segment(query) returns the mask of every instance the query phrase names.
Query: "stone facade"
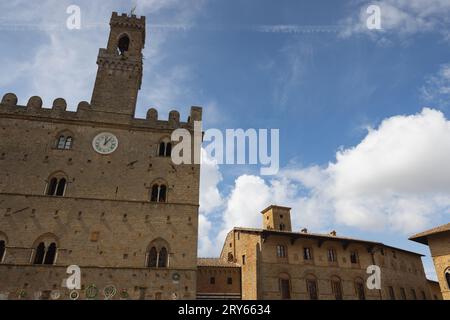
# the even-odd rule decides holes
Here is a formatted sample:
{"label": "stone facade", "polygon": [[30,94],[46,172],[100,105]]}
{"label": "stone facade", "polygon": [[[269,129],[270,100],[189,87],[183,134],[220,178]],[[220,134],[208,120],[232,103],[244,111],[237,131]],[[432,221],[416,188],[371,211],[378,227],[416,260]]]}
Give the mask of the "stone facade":
{"label": "stone facade", "polygon": [[[42,98],[32,97],[26,106],[18,106],[15,94],[5,94],[0,105],[0,243],[4,245],[0,267],[0,295],[9,299],[41,297],[43,292],[60,290],[62,298],[68,298],[69,290],[61,288],[62,280],[67,278],[66,269],[69,265],[81,266],[83,287],[93,284],[100,290],[97,298],[101,298],[102,287],[113,285],[129,299],[196,299],[197,249],[200,165],[174,165],[168,155],[171,134],[175,128],[184,128],[193,134],[195,121],[202,121],[202,108],[192,107],[189,119],[181,123],[179,113],[172,110],[168,120],[159,120],[157,110],[151,109],[145,119],[134,119],[137,98],[142,76],[142,51],[145,41],[145,18],[114,13],[111,19],[111,32],[107,48],[100,50],[98,61],[99,68],[91,103],[81,101],[76,112],[67,111],[65,99],[56,99],[51,109],[42,108]],[[116,151],[105,155],[94,151],[93,139],[100,133],[114,134],[118,144]],[[105,137],[104,146],[111,142]],[[157,250],[153,261],[153,247]],[[161,154],[161,145],[167,148]],[[155,185],[157,197],[153,200]],[[80,298],[85,296],[81,289]]]}
{"label": "stone facade", "polygon": [[450,300],[450,223],[421,233],[411,237],[410,240],[412,240],[429,246],[440,286],[441,293],[444,300]]}
{"label": "stone facade", "polygon": [[[380,243],[340,237],[334,231],[327,235],[310,233],[306,230],[292,233],[289,208],[271,206],[262,212],[264,229],[235,228],[226,237],[221,256],[222,261],[236,264],[241,266],[242,298],[246,300],[285,299],[307,300],[316,298],[326,300],[342,299],[347,300],[366,299],[370,300],[413,299],[433,299],[422,264],[421,255]],[[369,290],[365,284],[369,276],[366,272],[370,265],[378,265],[381,269],[381,290]]]}
{"label": "stone facade", "polygon": [[204,258],[198,260],[197,285],[197,299],[202,300],[241,300],[241,268],[233,263],[229,263],[220,259],[214,259]]}

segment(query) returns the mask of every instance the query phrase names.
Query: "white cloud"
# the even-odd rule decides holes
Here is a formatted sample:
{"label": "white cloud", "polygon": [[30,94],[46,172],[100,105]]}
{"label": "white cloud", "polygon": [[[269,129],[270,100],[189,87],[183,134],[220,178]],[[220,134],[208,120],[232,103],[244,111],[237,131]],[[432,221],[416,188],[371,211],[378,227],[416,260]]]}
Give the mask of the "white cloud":
{"label": "white cloud", "polygon": [[204,257],[212,257],[217,255],[217,244],[213,241],[211,239],[210,233],[212,229],[212,222],[203,214],[199,214],[199,234],[198,232],[199,239],[199,243],[198,248],[199,256]]}
{"label": "white cloud", "polygon": [[366,229],[389,229],[407,234],[423,229],[445,212],[449,213],[450,199],[450,123],[441,112],[425,108],[420,114],[409,116],[399,116],[386,119],[378,129],[371,130],[363,141],[358,146],[338,152],[336,163],[330,164],[325,171],[328,176],[328,187],[323,191],[333,202],[337,222]]}
{"label": "white cloud", "polygon": [[[344,27],[343,36],[349,36],[355,34],[364,33],[371,36],[382,44],[389,42],[389,37],[395,35],[402,37],[418,33],[433,32],[440,32],[446,37],[448,33],[448,28],[450,9],[450,0],[383,0],[375,2],[367,3],[358,2],[358,7],[353,8],[355,13],[341,22]],[[382,30],[368,30],[366,23],[369,16],[365,10],[372,4],[378,5],[381,10],[381,18]]]}
{"label": "white cloud", "polygon": [[[28,33],[35,33],[36,37],[43,40],[35,43],[31,42],[27,52],[31,53],[25,61],[18,56],[14,56],[14,47],[8,47],[9,56],[0,57],[1,64],[14,71],[11,76],[0,75],[0,83],[28,95],[18,99],[25,102],[31,95],[39,95],[44,99],[44,106],[50,106],[54,99],[58,97],[65,98],[72,109],[82,100],[90,101],[97,69],[96,60],[99,48],[105,47],[109,30],[108,24],[111,13],[118,10],[117,4],[87,1],[80,1],[82,29],[77,31],[65,28],[68,15],[65,10],[72,3],[68,1],[57,2],[50,0],[35,2],[17,0],[0,3],[0,9],[3,13],[0,23],[5,27],[17,24],[26,28]],[[148,39],[145,51],[145,67],[144,82],[138,103],[138,111],[142,116],[151,105],[161,109],[162,113],[178,108],[177,104],[195,104],[194,100],[190,102],[189,67],[184,65],[164,65],[165,54],[163,47],[168,40],[168,31],[160,30],[162,32],[154,32]],[[168,24],[190,24],[202,8],[203,0],[193,2],[189,5],[183,0],[138,0],[136,14],[148,15],[150,27],[153,19],[164,17]],[[15,32],[8,29],[10,36]],[[185,99],[181,103],[181,96]],[[128,2],[127,7],[132,7]]]}
{"label": "white cloud", "polygon": [[206,151],[202,148],[201,182],[200,180],[200,212],[206,214],[210,213],[223,205],[223,200],[218,188],[219,184],[223,179],[218,166],[217,162],[209,157]]}
{"label": "white cloud", "polygon": [[292,207],[293,228],[297,230],[302,227],[307,227],[318,232],[326,232],[340,225],[380,233],[384,232],[397,233],[406,236],[434,225],[445,217],[450,217],[450,123],[440,111],[429,109],[425,109],[416,115],[392,117],[384,120],[378,128],[370,129],[367,135],[357,146],[339,151],[334,162],[324,167],[313,166],[306,168],[291,167],[281,170],[278,176],[266,180],[252,175],[243,175],[236,179],[234,187],[227,199],[219,231],[215,239],[216,243],[222,243],[225,236],[234,226],[261,228],[262,223],[260,211],[270,204],[274,204]]}
{"label": "white cloud", "polygon": [[425,101],[436,104],[441,107],[448,106],[450,103],[450,64],[443,64],[435,75],[427,76],[425,85],[421,89],[422,96]]}

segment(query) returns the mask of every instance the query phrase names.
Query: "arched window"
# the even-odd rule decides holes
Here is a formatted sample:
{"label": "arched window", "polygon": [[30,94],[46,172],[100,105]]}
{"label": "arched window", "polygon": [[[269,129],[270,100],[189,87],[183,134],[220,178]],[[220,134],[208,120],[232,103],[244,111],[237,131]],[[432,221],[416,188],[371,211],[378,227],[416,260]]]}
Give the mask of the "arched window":
{"label": "arched window", "polygon": [[450,268],[448,268],[445,272],[445,276],[448,288],[449,290],[450,288]]}
{"label": "arched window", "polygon": [[232,253],[230,253],[232,252],[228,253],[228,262],[234,262],[234,257]]}
{"label": "arched window", "polygon": [[64,196],[65,189],[66,185],[66,180],[67,179],[63,178],[59,180],[58,185],[56,192],[56,196]]}
{"label": "arched window", "polygon": [[366,300],[365,294],[365,290],[364,281],[361,279],[359,278],[355,280],[355,289],[357,296],[359,300]]}
{"label": "arched window", "polygon": [[148,250],[147,255],[146,267],[151,268],[167,268],[169,265],[169,252],[168,245],[166,241],[162,239],[158,239],[153,241],[150,245]]}
{"label": "arched window", "polygon": [[166,139],[164,141],[160,142],[159,147],[159,151],[158,153],[159,157],[171,157],[172,155],[172,150],[173,146],[171,142]]}
{"label": "arched window", "polygon": [[70,150],[72,147],[73,142],[73,138],[71,137],[67,137],[65,145],[65,149],[68,150]]}
{"label": "arched window", "polygon": [[157,249],[154,247],[152,247],[148,255],[147,266],[147,267],[154,268],[157,266],[158,254]]}
{"label": "arched window", "polygon": [[56,255],[56,250],[57,248],[55,243],[51,243],[49,247],[47,249],[44,261],[45,266],[46,265],[53,265],[55,261]]}
{"label": "arched window", "polygon": [[332,277],[331,282],[332,291],[334,296],[336,300],[342,300],[343,298],[342,286],[340,278],[336,277]]}
{"label": "arched window", "polygon": [[68,150],[72,149],[73,141],[73,137],[69,135],[65,135],[63,134],[59,136],[57,143],[57,149],[62,150]]}
{"label": "arched window", "polygon": [[56,260],[57,252],[57,245],[55,239],[55,237],[51,235],[41,237],[37,242],[36,241],[37,245],[35,246],[33,264],[38,265],[51,265],[55,264]]}
{"label": "arched window", "polygon": [[307,291],[309,295],[310,300],[318,300],[318,288],[316,276],[310,275],[306,277],[306,283]]}
{"label": "arched window", "polygon": [[46,195],[51,196],[59,196],[61,197],[65,195],[66,188],[67,184],[67,180],[62,174],[58,174],[50,179],[48,183],[47,188]]}
{"label": "arched window", "polygon": [[168,265],[168,253],[166,248],[164,247],[160,249],[158,260],[158,268],[166,268]]}
{"label": "arched window", "polygon": [[0,240],[0,263],[2,263],[5,255],[6,247],[6,241],[2,240]]}
{"label": "arched window", "polygon": [[151,195],[151,202],[159,202],[163,203],[167,202],[167,186],[163,184],[154,184],[152,188]]}
{"label": "arched window", "polygon": [[279,279],[279,287],[281,295],[281,299],[284,300],[290,300],[291,298],[291,286],[290,277],[288,274],[282,273],[284,274],[280,274]]}
{"label": "arched window", "polygon": [[52,178],[49,183],[47,189],[47,195],[55,195],[56,193],[57,188],[58,184],[58,179],[56,178]]}
{"label": "arched window", "polygon": [[122,55],[129,50],[130,39],[129,38],[127,35],[122,35],[124,36],[121,36],[118,42],[118,48],[120,55]]}
{"label": "arched window", "polygon": [[45,256],[45,245],[42,241],[37,247],[36,249],[34,261],[34,264],[38,265],[43,264]]}

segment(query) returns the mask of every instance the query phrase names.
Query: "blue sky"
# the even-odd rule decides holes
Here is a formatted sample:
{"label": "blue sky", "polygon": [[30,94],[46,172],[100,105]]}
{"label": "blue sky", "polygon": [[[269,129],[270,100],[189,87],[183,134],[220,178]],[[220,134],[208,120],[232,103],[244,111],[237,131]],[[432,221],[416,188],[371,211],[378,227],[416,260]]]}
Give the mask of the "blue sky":
{"label": "blue sky", "polygon": [[[3,43],[0,64],[6,71],[0,77],[1,92],[15,92],[23,105],[31,95],[41,95],[47,107],[56,97],[65,97],[72,109],[82,100],[90,100],[95,77],[98,48],[106,46],[111,11],[128,12],[137,4],[136,14],[148,16],[143,87],[139,96],[137,116],[143,117],[149,107],[156,107],[163,118],[173,109],[179,110],[186,119],[191,105],[204,106],[205,128],[280,128],[281,172],[275,177],[260,177],[256,166],[219,166],[210,161],[205,162],[202,180],[202,206],[200,220],[200,256],[216,255],[221,248],[224,234],[233,226],[259,227],[260,223],[259,211],[271,203],[293,206],[294,228],[307,227],[316,232],[328,232],[336,228],[338,234],[379,241],[429,255],[428,248],[406,240],[410,234],[450,221],[450,211],[450,106],[450,0],[315,1],[213,0],[69,1],[25,1],[17,0],[0,3],[0,39]],[[71,4],[79,5],[82,13],[82,30],[70,31],[65,28],[66,8]],[[371,3],[381,6],[382,31],[367,30],[365,10]],[[430,260],[425,259],[427,272],[432,276],[433,270]]]}

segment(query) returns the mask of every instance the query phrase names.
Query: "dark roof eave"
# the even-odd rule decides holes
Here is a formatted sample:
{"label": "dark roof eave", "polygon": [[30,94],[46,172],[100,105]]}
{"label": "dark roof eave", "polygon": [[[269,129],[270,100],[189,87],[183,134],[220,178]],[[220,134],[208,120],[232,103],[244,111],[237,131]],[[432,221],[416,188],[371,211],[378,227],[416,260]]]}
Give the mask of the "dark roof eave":
{"label": "dark roof eave", "polygon": [[395,247],[384,244],[385,243],[364,240],[348,238],[337,237],[317,234],[305,233],[301,233],[281,231],[274,230],[256,229],[238,228],[234,228],[235,231],[239,231],[244,232],[261,234],[264,238],[265,235],[271,235],[276,234],[274,235],[288,236],[295,239],[306,238],[311,238],[320,239],[324,241],[332,241],[351,242],[365,244],[381,246],[392,249],[419,256],[424,258],[424,255],[418,253]]}

